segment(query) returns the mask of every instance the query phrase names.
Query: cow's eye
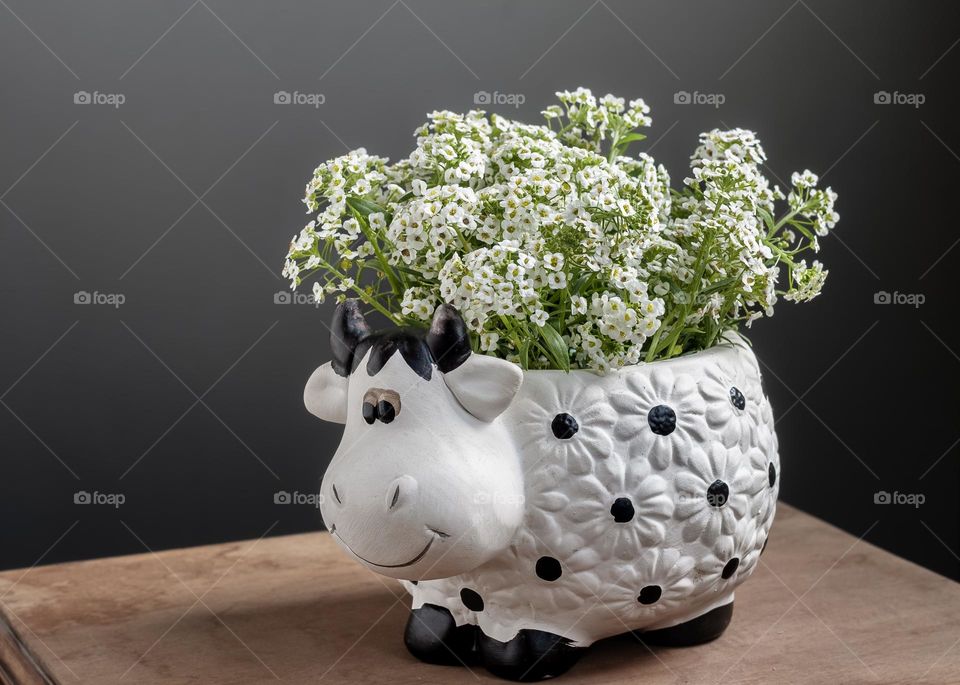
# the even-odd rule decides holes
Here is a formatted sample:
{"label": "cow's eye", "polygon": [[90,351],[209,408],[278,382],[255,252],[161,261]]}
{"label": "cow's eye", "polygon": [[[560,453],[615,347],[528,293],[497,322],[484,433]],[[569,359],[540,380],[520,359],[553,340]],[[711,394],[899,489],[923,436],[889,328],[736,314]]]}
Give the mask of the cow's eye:
{"label": "cow's eye", "polygon": [[373,424],[374,420],[379,420],[385,424],[391,423],[399,413],[401,406],[399,394],[394,390],[371,388],[364,394],[362,409],[362,415],[367,424]]}

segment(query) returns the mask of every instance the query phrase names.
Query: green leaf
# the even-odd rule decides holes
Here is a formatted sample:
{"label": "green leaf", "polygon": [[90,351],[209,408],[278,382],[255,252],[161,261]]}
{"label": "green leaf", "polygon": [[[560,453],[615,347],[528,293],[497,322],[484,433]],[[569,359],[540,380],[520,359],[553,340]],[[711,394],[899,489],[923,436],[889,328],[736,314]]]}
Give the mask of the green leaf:
{"label": "green leaf", "polygon": [[767,227],[770,232],[774,231],[775,227],[775,223],[773,218],[769,212],[762,208],[757,208],[757,212],[761,217],[764,221]]}
{"label": "green leaf", "polygon": [[566,371],[570,370],[568,349],[566,344],[560,335],[548,321],[545,325],[539,328],[542,337],[545,344],[546,351],[552,362],[560,369]]}
{"label": "green leaf", "polygon": [[643,140],[647,138],[647,136],[643,134],[639,133],[632,133],[622,138],[617,141],[622,144],[626,144],[637,141]]}
{"label": "green leaf", "polygon": [[526,338],[521,344],[518,350],[522,369],[529,369],[529,352],[531,341]]}
{"label": "green leaf", "polygon": [[351,196],[348,196],[345,203],[352,209],[360,214],[365,218],[370,214],[380,212],[387,216],[387,210],[375,203],[364,199]]}

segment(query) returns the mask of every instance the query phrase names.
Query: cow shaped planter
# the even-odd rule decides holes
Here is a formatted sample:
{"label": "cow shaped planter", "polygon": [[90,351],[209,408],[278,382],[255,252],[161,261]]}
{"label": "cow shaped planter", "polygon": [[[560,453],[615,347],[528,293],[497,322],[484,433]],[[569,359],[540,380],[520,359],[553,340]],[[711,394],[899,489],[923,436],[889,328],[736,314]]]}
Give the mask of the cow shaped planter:
{"label": "cow shaped planter", "polygon": [[401,580],[414,599],[404,638],[410,652],[426,662],[483,666],[499,676],[515,680],[537,680],[562,674],[598,639],[633,631],[649,644],[690,645],[718,638],[731,619],[735,588],[755,569],[773,519],[779,483],[779,461],[770,405],[763,392],[756,359],[743,340],[735,335],[703,352],[601,374],[585,371],[523,371],[512,362],[472,353],[465,324],[453,306],[440,305],[429,331],[371,331],[354,301],[338,305],[332,325],[333,360],[314,371],[303,394],[307,408],[320,418],[344,424],[344,436],[321,484],[322,516],[334,539],[353,558],[375,572]]}

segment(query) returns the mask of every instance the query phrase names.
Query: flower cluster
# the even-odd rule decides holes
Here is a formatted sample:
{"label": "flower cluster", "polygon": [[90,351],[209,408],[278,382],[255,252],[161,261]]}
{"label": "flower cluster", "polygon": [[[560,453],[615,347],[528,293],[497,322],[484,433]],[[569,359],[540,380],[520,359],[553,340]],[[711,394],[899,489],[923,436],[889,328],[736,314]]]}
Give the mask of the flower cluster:
{"label": "flower cluster", "polygon": [[[626,156],[627,145],[645,137],[636,130],[651,125],[647,104],[608,95],[598,99],[582,88],[557,94],[560,103],[545,110],[546,125],[530,125],[480,111],[433,113],[417,131],[416,149],[395,165],[359,149],[320,165],[307,185],[305,202],[312,221],[292,240],[283,273],[294,288],[313,276],[315,297],[356,297],[397,324],[423,324],[442,301],[458,307],[473,334],[475,349],[520,363],[525,368],[588,368],[600,370],[665,358],[715,345],[724,331],[771,313],[778,297],[803,302],[818,295],[827,273],[817,260],[809,266],[799,253],[819,250],[819,241],[837,222],[834,191],[818,188],[818,178],[809,171],[794,175],[786,195],[761,173],[766,154],[752,132],[739,129],[704,133],[691,159],[691,175],[679,190],[672,189],[667,171],[646,154]],[[777,219],[775,204],[784,200],[787,211]]]}

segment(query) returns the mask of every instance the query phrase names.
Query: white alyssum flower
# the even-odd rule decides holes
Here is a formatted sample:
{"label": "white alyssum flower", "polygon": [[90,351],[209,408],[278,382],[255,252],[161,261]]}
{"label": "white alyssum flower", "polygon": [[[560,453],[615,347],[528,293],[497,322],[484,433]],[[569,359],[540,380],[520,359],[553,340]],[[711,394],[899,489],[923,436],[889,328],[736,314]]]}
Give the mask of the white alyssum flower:
{"label": "white alyssum flower", "polygon": [[[754,132],[739,129],[704,132],[690,160],[690,173],[679,189],[672,189],[669,174],[647,154],[626,155],[628,144],[643,138],[636,130],[651,125],[647,103],[579,89],[557,93],[559,103],[544,110],[546,125],[531,125],[475,110],[463,114],[436,110],[416,132],[416,146],[409,156],[392,164],[359,148],[318,166],[307,186],[304,200],[311,221],[292,240],[282,272],[294,288],[311,277],[315,299],[355,297],[398,324],[423,325],[442,301],[460,309],[480,351],[516,361],[527,368],[588,368],[600,371],[674,356],[716,344],[724,331],[772,314],[778,298],[799,302],[815,298],[828,274],[818,260],[808,266],[801,253],[819,250],[819,241],[837,225],[836,194],[808,170],[793,174],[787,193],[772,185],[761,171],[767,156]],[[777,204],[785,201],[786,211],[778,217]]]}

